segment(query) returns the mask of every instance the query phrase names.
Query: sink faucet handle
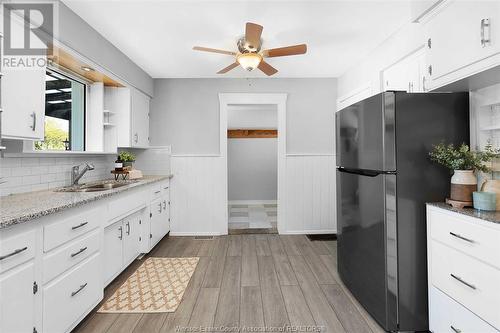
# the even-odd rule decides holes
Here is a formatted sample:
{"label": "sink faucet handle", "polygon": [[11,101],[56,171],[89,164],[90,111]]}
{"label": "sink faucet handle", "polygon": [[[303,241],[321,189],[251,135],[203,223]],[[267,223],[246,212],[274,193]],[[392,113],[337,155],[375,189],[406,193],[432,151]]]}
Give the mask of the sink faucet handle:
{"label": "sink faucet handle", "polygon": [[93,164],[91,163],[86,162],[86,166],[88,170],[94,170],[95,168]]}

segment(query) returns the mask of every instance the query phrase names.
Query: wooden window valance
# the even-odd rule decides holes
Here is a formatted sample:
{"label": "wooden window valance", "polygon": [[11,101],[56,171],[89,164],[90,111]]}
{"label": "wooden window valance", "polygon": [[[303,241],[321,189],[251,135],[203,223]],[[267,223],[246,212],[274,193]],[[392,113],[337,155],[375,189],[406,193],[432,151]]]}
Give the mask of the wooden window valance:
{"label": "wooden window valance", "polygon": [[227,137],[230,138],[277,138],[278,134],[278,130],[268,129],[230,129],[232,130],[227,130]]}

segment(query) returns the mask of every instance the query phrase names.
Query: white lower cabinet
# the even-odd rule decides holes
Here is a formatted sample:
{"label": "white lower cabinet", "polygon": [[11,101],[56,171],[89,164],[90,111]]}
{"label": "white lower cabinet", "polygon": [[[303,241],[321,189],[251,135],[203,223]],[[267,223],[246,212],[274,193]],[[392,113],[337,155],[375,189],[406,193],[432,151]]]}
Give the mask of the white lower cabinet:
{"label": "white lower cabinet", "polygon": [[91,309],[103,298],[103,289],[100,271],[101,267],[100,254],[97,253],[47,285],[43,289],[43,331],[52,333],[67,332]]}
{"label": "white lower cabinet", "polygon": [[109,226],[104,229],[104,259],[103,263],[104,269],[104,280],[106,285],[138,256],[141,251],[141,243],[142,239],[141,234],[141,230],[142,210],[129,216]]}
{"label": "white lower cabinet", "polygon": [[103,266],[104,270],[104,280],[106,284],[117,274],[118,274],[122,267],[123,249],[123,225],[122,221],[120,221],[104,229],[104,246],[103,250],[104,254]]}
{"label": "white lower cabinet", "polygon": [[488,254],[493,249],[497,249],[500,238],[500,227],[496,224],[431,206],[427,206],[427,235],[430,330],[435,333],[446,332],[465,333],[469,332],[478,333],[500,332],[500,294],[498,290],[500,282],[500,271],[497,258],[498,254]]}
{"label": "white lower cabinet", "polygon": [[141,251],[141,240],[142,242],[141,233],[141,225],[139,224],[141,217],[141,213],[137,213],[132,216],[124,220],[124,224],[123,255],[123,264],[127,266],[131,262],[137,258]]}
{"label": "white lower cabinet", "polygon": [[457,302],[435,287],[431,287],[429,294],[430,313],[429,324],[432,332],[437,333],[445,332],[458,333],[462,332],[465,333],[499,333],[493,327]]}
{"label": "white lower cabinet", "polygon": [[150,236],[151,242],[151,248],[155,246],[170,230],[170,218],[169,209],[170,205],[167,196],[162,196],[164,197],[159,198],[152,202],[150,207],[151,211],[150,217],[150,224],[151,232]]}
{"label": "white lower cabinet", "polygon": [[70,332],[102,299],[105,286],[119,274],[143,252],[147,252],[169,232],[169,181],[151,184],[136,190],[131,190],[112,198],[70,209],[55,214],[42,217],[35,221],[12,227],[0,231],[0,333],[55,333]]}
{"label": "white lower cabinet", "polygon": [[14,268],[0,275],[0,333],[10,333],[33,332],[35,325],[35,300],[36,296],[33,289],[35,280],[35,265],[33,260],[29,262]]}

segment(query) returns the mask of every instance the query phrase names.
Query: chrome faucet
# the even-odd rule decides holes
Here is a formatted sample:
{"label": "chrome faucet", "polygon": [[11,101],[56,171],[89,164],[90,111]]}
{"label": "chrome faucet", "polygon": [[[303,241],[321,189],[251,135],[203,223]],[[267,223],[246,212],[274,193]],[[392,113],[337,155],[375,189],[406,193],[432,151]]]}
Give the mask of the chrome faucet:
{"label": "chrome faucet", "polygon": [[[72,185],[78,185],[78,182],[83,176],[87,171],[94,170],[94,165],[89,163],[82,163],[84,164],[73,166],[72,168],[72,172],[71,176]],[[81,166],[84,165],[84,167],[80,172],[80,166]]]}

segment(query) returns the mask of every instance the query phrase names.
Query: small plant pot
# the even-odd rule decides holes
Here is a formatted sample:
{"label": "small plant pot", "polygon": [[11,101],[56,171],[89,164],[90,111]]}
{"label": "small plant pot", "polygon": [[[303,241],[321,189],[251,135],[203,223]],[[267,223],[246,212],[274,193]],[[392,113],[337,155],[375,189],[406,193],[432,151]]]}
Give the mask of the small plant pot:
{"label": "small plant pot", "polygon": [[491,211],[495,211],[496,209],[496,193],[484,192],[474,192],[473,194],[474,208],[480,210]]}
{"label": "small plant pot", "polygon": [[133,163],[136,161],[126,161],[128,162],[123,162],[123,167],[128,167],[132,168],[133,167]]}
{"label": "small plant pot", "polygon": [[451,190],[450,199],[456,201],[469,202],[473,202],[473,192],[477,190],[477,179],[475,175],[473,170],[455,170],[453,175],[451,179]]}

